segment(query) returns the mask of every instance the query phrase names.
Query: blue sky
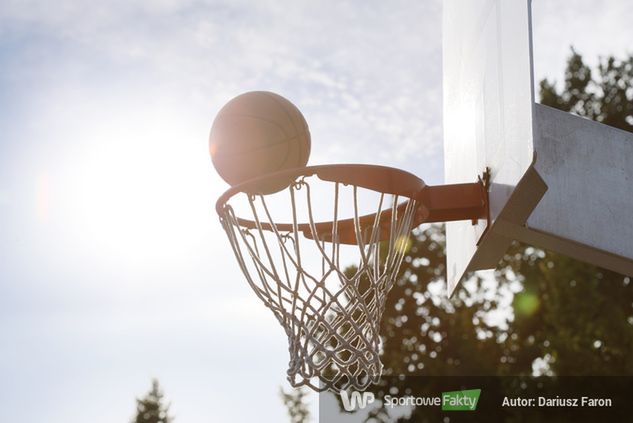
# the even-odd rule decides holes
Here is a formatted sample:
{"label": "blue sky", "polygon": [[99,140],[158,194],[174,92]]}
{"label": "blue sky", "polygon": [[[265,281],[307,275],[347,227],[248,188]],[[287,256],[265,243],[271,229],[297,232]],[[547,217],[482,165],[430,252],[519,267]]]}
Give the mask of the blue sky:
{"label": "blue sky", "polygon": [[[257,89],[276,91],[292,100],[303,111],[312,132],[312,164],[355,162],[390,165],[413,171],[432,184],[442,182],[441,105],[441,1],[352,2],[228,1],[114,1],[97,3],[67,0],[57,2],[4,0],[0,6],[0,302],[0,422],[126,422],[134,413],[134,398],[148,390],[151,377],[160,378],[179,422],[282,420],[286,417],[276,391],[283,384],[288,357],[285,337],[272,315],[259,304],[241,277],[213,210],[215,200],[227,187],[214,172],[207,154],[207,136],[213,117],[224,103],[241,92]],[[548,76],[560,80],[571,43],[592,62],[599,55],[633,52],[633,9],[624,1],[550,2],[534,0],[534,38],[536,79]]]}

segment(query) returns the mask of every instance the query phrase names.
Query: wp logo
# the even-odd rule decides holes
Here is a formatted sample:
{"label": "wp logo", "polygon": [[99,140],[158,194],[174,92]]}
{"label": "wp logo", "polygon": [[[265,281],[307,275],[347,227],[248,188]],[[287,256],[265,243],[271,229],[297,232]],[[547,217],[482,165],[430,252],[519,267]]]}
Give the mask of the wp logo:
{"label": "wp logo", "polygon": [[349,412],[356,410],[357,408],[364,409],[368,405],[374,402],[375,398],[374,394],[371,392],[362,392],[352,391],[350,395],[346,390],[341,390],[340,394],[344,409]]}

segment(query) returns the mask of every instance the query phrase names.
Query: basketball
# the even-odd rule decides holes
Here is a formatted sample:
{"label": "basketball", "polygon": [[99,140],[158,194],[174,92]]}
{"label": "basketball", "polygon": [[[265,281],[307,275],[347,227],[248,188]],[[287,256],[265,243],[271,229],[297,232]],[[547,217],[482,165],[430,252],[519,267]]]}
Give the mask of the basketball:
{"label": "basketball", "polygon": [[[232,186],[271,173],[288,169],[305,166],[308,161],[311,145],[310,135],[306,121],[298,108],[285,98],[271,92],[256,91],[242,94],[229,101],[218,113],[213,123],[209,139],[209,148],[213,165],[221,177]],[[258,194],[270,194],[286,188],[293,181],[286,178],[272,178],[257,184],[256,190]]]}

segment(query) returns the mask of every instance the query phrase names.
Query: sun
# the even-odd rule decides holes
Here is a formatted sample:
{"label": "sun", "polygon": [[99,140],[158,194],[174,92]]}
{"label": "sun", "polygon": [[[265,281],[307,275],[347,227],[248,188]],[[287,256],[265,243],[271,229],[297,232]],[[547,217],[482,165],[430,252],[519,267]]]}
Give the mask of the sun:
{"label": "sun", "polygon": [[186,252],[218,227],[211,214],[213,193],[221,188],[218,179],[211,176],[211,167],[204,133],[198,133],[170,111],[147,111],[129,110],[116,112],[114,118],[104,121],[89,119],[78,128],[73,128],[68,135],[73,140],[62,161],[55,166],[52,180],[48,182],[50,208],[57,207],[58,222],[64,225],[68,236],[98,254],[105,254],[129,261],[185,258]]}

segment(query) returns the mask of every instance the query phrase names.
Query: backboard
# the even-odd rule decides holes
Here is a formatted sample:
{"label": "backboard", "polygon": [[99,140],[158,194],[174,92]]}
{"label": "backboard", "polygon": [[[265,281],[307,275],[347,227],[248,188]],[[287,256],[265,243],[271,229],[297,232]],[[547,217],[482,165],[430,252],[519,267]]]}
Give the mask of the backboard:
{"label": "backboard", "polygon": [[547,188],[532,167],[535,158],[533,136],[534,91],[533,86],[530,0],[444,0],[443,5],[443,110],[445,177],[445,184],[475,182],[488,168],[490,173],[490,214],[489,223],[482,219],[474,224],[469,221],[447,222],[446,227],[448,291],[450,295],[464,275],[470,271],[496,267],[511,240],[495,228],[497,221],[501,219],[523,224]]}

